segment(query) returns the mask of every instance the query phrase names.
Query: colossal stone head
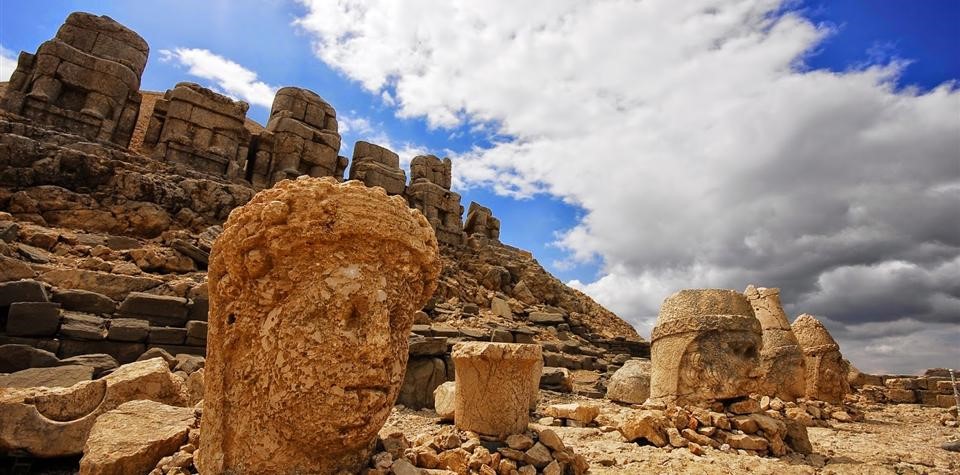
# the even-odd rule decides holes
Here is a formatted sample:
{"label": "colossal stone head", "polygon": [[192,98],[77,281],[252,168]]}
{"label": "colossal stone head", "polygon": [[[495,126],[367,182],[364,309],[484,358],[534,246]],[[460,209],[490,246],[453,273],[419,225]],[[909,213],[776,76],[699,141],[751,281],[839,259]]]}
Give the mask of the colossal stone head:
{"label": "colossal stone head", "polygon": [[759,355],[762,345],[761,328],[747,299],[740,293],[732,290],[707,289],[703,290],[683,290],[672,295],[663,302],[652,336],[651,357],[651,398],[666,403],[691,404],[743,397],[755,390],[759,371]]}
{"label": "colossal stone head", "polygon": [[204,473],[357,473],[368,459],[377,435],[398,395],[408,357],[408,338],[413,316],[432,295],[440,269],[437,243],[432,229],[419,212],[409,209],[403,200],[357,182],[339,184],[332,178],[303,178],[284,181],[257,194],[249,203],[233,211],[212,250],[209,274],[210,310],[202,447],[199,461]]}
{"label": "colossal stone head", "polygon": [[744,293],[752,305],[755,314],[761,325],[763,336],[763,347],[761,353],[761,379],[758,391],[764,395],[775,396],[787,401],[793,401],[805,394],[805,365],[803,353],[795,336],[780,302],[779,289],[773,288],[759,288],[749,285]]}
{"label": "colossal stone head", "polygon": [[806,386],[805,394],[807,398],[820,400],[832,403],[840,403],[845,395],[850,392],[849,384],[847,380],[848,365],[843,359],[839,350],[839,346],[821,322],[811,315],[803,314],[796,319],[791,327],[803,351],[805,362]]}

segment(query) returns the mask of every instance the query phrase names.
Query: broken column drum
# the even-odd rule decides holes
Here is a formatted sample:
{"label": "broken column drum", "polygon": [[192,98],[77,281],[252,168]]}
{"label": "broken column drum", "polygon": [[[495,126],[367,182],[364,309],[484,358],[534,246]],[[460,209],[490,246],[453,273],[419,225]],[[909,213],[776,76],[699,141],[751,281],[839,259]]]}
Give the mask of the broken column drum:
{"label": "broken column drum", "polygon": [[202,473],[271,474],[358,472],[368,462],[378,433],[398,395],[408,357],[408,337],[414,315],[434,292],[441,265],[435,236],[421,213],[408,208],[402,200],[356,182],[338,183],[333,178],[303,178],[287,180],[257,194],[249,203],[233,211],[212,249],[209,276],[210,308],[202,443],[198,460]]}
{"label": "broken column drum", "polygon": [[107,141],[125,147],[129,144],[139,111],[141,96],[139,91],[141,77],[146,64],[149,50],[147,43],[136,33],[108,17],[77,12],[70,14],[53,39],[42,43],[35,54],[22,52],[0,105],[4,109],[24,116],[37,123],[46,125],[93,140]]}
{"label": "broken column drum", "polygon": [[803,314],[794,321],[792,328],[805,357],[805,394],[807,398],[833,403],[840,403],[846,394],[851,391],[846,377],[849,369],[839,350],[839,346],[821,322],[811,315]]}
{"label": "broken column drum", "polygon": [[456,374],[455,421],[457,428],[500,438],[526,431],[529,420],[529,411],[533,394],[538,391],[539,376],[542,370],[541,346],[532,344],[490,343],[481,342],[456,343],[452,352]]}
{"label": "broken column drum", "polygon": [[751,285],[744,292],[752,306],[763,331],[763,344],[760,356],[760,364],[761,378],[759,384],[759,392],[764,395],[774,396],[787,401],[794,401],[805,394],[805,377],[804,356],[780,302],[780,290],[776,288],[757,288]]}
{"label": "broken column drum", "polygon": [[761,328],[745,295],[733,290],[706,289],[702,290],[682,290],[668,297],[663,303],[652,335],[651,356],[652,364],[650,398],[666,403],[695,404],[744,397],[755,391],[759,372],[759,354],[762,343]]}

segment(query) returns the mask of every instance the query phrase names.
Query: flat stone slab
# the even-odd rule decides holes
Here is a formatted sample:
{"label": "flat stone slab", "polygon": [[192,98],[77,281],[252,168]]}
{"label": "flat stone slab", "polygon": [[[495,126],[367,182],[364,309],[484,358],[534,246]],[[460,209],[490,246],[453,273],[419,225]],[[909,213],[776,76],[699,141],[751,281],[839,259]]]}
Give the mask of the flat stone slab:
{"label": "flat stone slab", "polygon": [[563,315],[559,313],[541,312],[533,312],[529,314],[528,320],[532,323],[544,325],[561,324],[566,322]]}
{"label": "flat stone slab", "polygon": [[0,387],[17,387],[21,388],[32,387],[69,387],[79,382],[91,380],[95,369],[91,366],[77,365],[66,365],[53,367],[25,369],[8,375],[0,376]]}
{"label": "flat stone slab", "polygon": [[64,290],[55,290],[52,300],[60,304],[66,310],[74,311],[92,314],[101,314],[108,315],[114,313],[117,307],[117,303],[112,299],[100,293],[83,290],[71,289]]}
{"label": "flat stone slab", "polygon": [[108,332],[107,339],[115,341],[134,342],[141,342],[146,341],[149,331],[150,323],[146,320],[127,318],[115,318],[111,320]]}
{"label": "flat stone slab", "polygon": [[185,328],[163,327],[150,327],[147,340],[149,344],[180,345],[184,343],[187,335],[187,331]]}
{"label": "flat stone slab", "polygon": [[0,307],[8,306],[15,302],[46,302],[50,300],[42,284],[34,280],[27,279],[17,281],[0,283]]}
{"label": "flat stone slab", "polygon": [[59,332],[61,336],[72,339],[83,340],[93,340],[93,341],[106,339],[108,332],[105,319],[92,315],[73,312],[64,312],[61,326]]}
{"label": "flat stone slab", "polygon": [[16,302],[11,304],[8,313],[6,331],[9,336],[23,336],[46,337],[56,335],[60,324],[60,305],[56,303],[44,302]]}
{"label": "flat stone slab", "polygon": [[19,344],[8,344],[4,345],[0,345],[0,373],[12,373],[30,368],[55,366],[59,364],[59,360],[56,355],[48,351],[27,345]]}
{"label": "flat stone slab", "polygon": [[119,312],[123,317],[140,317],[149,321],[156,326],[176,326],[181,327],[186,323],[189,312],[187,299],[179,297],[154,295],[138,292],[131,292],[120,305]]}
{"label": "flat stone slab", "polygon": [[40,279],[57,287],[64,288],[86,290],[103,294],[112,299],[117,300],[122,299],[132,292],[139,292],[153,288],[163,284],[162,280],[153,277],[129,276],[96,271],[76,269],[54,269],[41,274]]}
{"label": "flat stone slab", "polygon": [[447,338],[441,337],[418,337],[409,338],[409,349],[408,351],[411,356],[425,356],[442,355],[446,353],[447,349]]}

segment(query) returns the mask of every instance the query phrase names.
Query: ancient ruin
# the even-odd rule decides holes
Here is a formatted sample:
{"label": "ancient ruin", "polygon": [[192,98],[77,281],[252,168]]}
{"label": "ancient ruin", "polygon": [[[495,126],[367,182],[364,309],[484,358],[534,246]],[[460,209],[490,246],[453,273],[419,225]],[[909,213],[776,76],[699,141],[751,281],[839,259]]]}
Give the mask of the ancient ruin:
{"label": "ancient ruin", "polygon": [[147,62],[149,47],[139,35],[108,17],[77,12],[70,15],[52,39],[43,43],[34,54],[22,52],[0,105],[3,109],[56,129],[82,136],[88,139],[109,142],[126,147],[130,141],[140,106],[140,79]]}
{"label": "ancient ruin", "polygon": [[334,177],[341,180],[347,164],[346,158],[338,155],[340,140],[335,109],[315,93],[302,88],[286,87],[277,91],[265,132],[253,138],[251,162],[247,164],[247,179],[256,187],[269,187],[284,179],[291,179],[305,175],[315,177]]}
{"label": "ancient ruin", "polygon": [[745,397],[756,390],[759,374],[759,353],[763,342],[760,325],[749,302],[743,294],[731,290],[707,289],[703,290],[682,290],[664,300],[651,339],[651,355],[652,365],[650,398],[664,402],[683,403],[699,403]]}
{"label": "ancient ruin", "polygon": [[265,127],[246,116],[248,106],[196,84],[182,83],[164,93],[137,90],[149,48],[138,35],[106,17],[76,13],[34,54],[22,53],[11,82],[0,86],[0,473],[193,475],[199,473],[311,473],[532,475],[536,474],[873,472],[954,473],[960,465],[960,443],[947,441],[958,427],[956,386],[946,368],[915,375],[865,374],[846,362],[824,327],[807,315],[788,326],[777,289],[684,290],[664,300],[650,346],[629,323],[548,273],[529,252],[500,241],[500,223],[491,209],[472,202],[465,217],[449,158],[415,156],[405,174],[400,156],[380,146],[358,141],[348,183],[343,183],[348,160],[341,155],[336,111],[315,92],[293,86],[279,89]]}
{"label": "ancient ruin", "polygon": [[451,179],[451,162],[448,158],[443,160],[431,155],[415,157],[411,163],[411,182],[405,191],[405,195],[411,207],[418,209],[422,212],[435,230],[438,241],[449,244],[458,245],[463,242],[463,225],[461,221],[463,212],[460,194],[450,191]]}
{"label": "ancient ruin", "polygon": [[455,344],[452,355],[456,370],[455,414],[454,418],[457,428],[503,439],[508,435],[525,432],[529,419],[529,408],[532,395],[538,392],[539,375],[543,366],[540,347],[536,345],[500,343],[471,343]]}
{"label": "ancient ruin", "polygon": [[349,180],[358,180],[371,187],[381,187],[390,195],[399,195],[403,193],[406,185],[406,174],[399,167],[399,155],[383,147],[359,140],[354,146],[354,151],[349,173]]}
{"label": "ancient ruin", "polygon": [[499,240],[500,230],[500,223],[499,219],[495,218],[491,210],[475,202],[471,202],[469,208],[464,226],[464,231],[468,236],[479,235],[485,238],[495,240]]}
{"label": "ancient ruin", "polygon": [[763,331],[763,344],[760,356],[761,374],[759,390],[762,394],[778,397],[787,401],[793,401],[805,395],[805,383],[804,356],[780,302],[778,288],[757,288],[751,285],[744,292],[751,304]]}
{"label": "ancient ruin", "polygon": [[424,217],[406,207],[404,202],[356,182],[338,184],[335,180],[303,177],[258,193],[249,203],[234,211],[213,247],[209,278],[211,307],[200,468],[211,473],[354,473],[367,463],[378,428],[382,426],[400,390],[407,359],[407,340],[414,314],[433,293],[440,268],[436,239]]}
{"label": "ancient ruin", "polygon": [[839,346],[821,322],[811,315],[803,314],[798,317],[792,325],[792,329],[804,354],[805,362],[805,393],[808,398],[834,403],[841,402],[846,394],[850,392],[849,384],[847,380],[848,368],[839,350]]}
{"label": "ancient ruin", "polygon": [[162,98],[156,102],[144,140],[143,150],[157,159],[185,165],[197,170],[216,174],[229,179],[243,178],[251,135],[244,125],[248,104],[241,101],[236,101],[194,83],[182,82],[166,92]]}

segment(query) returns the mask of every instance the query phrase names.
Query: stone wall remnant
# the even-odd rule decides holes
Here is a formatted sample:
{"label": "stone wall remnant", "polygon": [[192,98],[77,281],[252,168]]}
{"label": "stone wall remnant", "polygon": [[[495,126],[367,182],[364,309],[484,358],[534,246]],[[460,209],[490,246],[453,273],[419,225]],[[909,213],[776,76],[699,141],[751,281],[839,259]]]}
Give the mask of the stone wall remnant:
{"label": "stone wall remnant", "polygon": [[406,185],[406,175],[399,165],[399,156],[395,153],[388,149],[377,145],[362,141],[357,141],[354,146],[353,160],[350,167],[349,180],[358,180],[370,187],[382,187],[390,195],[399,195],[403,193]]}
{"label": "stone wall remnant", "polygon": [[199,171],[214,174],[230,180],[243,178],[250,142],[250,133],[244,125],[248,104],[242,101],[236,101],[194,83],[182,82],[164,94],[163,98],[156,101],[144,139],[142,150],[156,159],[182,164]]}
{"label": "stone wall remnant", "polygon": [[759,372],[759,354],[762,343],[761,327],[748,300],[739,291],[719,289],[686,289],[673,294],[663,302],[652,336],[651,357],[651,399],[667,403],[686,404],[697,404],[746,396],[756,389]]}
{"label": "stone wall remnant", "polygon": [[464,242],[462,219],[463,211],[460,195],[450,190],[451,178],[451,163],[449,159],[440,159],[432,155],[422,155],[414,158],[411,162],[411,183],[406,189],[405,194],[410,206],[420,210],[426,217],[437,234],[437,238],[441,242],[454,245],[458,245]]}
{"label": "stone wall remnant", "polygon": [[500,220],[494,217],[491,209],[474,202],[471,201],[464,226],[464,232],[469,236],[478,234],[487,238],[495,240],[499,240],[500,230]]}
{"label": "stone wall remnant", "polygon": [[543,364],[540,345],[531,344],[492,343],[482,342],[463,342],[455,345],[451,354],[456,372],[455,395],[456,404],[454,417],[457,428],[503,439],[508,435],[522,433],[526,430],[529,420],[529,409],[533,394],[539,392],[538,383]]}
{"label": "stone wall remnant", "polygon": [[70,14],[53,39],[42,43],[34,55],[22,51],[0,105],[3,109],[27,117],[35,122],[90,139],[109,142],[125,147],[129,144],[140,106],[140,80],[147,61],[149,47],[142,37],[109,17],[80,12]]}
{"label": "stone wall remnant", "polygon": [[766,288],[750,285],[744,292],[752,306],[763,332],[763,345],[760,355],[761,375],[759,390],[761,394],[778,397],[786,401],[794,401],[805,394],[805,374],[803,353],[795,336],[780,302],[780,290],[776,288]]}
{"label": "stone wall remnant", "polygon": [[212,249],[209,270],[210,311],[204,399],[203,432],[199,461],[202,473],[358,473],[369,459],[379,429],[386,420],[399,393],[408,356],[408,337],[415,314],[434,292],[441,265],[435,236],[424,218],[400,199],[356,182],[338,183],[334,179],[301,177],[259,192],[249,203],[233,211]]}
{"label": "stone wall remnant", "polygon": [[840,403],[845,395],[851,391],[847,379],[848,368],[839,350],[839,346],[822,323],[813,316],[806,314],[801,314],[792,325],[792,329],[804,353],[806,378],[805,385],[805,393],[807,398],[833,403]]}
{"label": "stone wall remnant", "polygon": [[305,175],[316,177],[330,176],[341,180],[347,164],[346,158],[338,155],[341,143],[335,109],[315,93],[306,89],[294,87],[284,87],[277,91],[265,132],[253,139],[251,159],[247,167],[247,179],[257,188],[269,187],[282,180]]}

